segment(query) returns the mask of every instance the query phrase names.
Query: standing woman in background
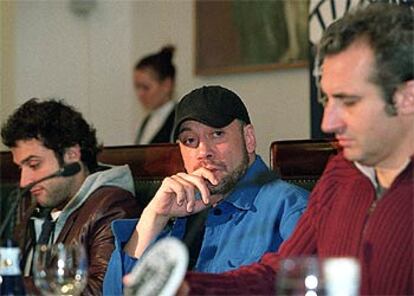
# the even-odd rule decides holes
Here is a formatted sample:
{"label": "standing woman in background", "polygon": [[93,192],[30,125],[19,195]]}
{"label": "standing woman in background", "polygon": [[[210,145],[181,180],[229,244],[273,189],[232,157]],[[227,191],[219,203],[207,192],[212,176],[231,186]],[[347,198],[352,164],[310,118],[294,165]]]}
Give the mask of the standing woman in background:
{"label": "standing woman in background", "polygon": [[138,130],[135,144],[146,144],[170,142],[170,138],[173,126],[175,103],[172,98],[175,82],[175,67],[172,63],[172,59],[174,51],[174,47],[170,45],[164,47],[157,53],[149,55],[141,59],[135,66],[133,77],[136,94],[139,100],[147,112],[149,113],[142,122]]}

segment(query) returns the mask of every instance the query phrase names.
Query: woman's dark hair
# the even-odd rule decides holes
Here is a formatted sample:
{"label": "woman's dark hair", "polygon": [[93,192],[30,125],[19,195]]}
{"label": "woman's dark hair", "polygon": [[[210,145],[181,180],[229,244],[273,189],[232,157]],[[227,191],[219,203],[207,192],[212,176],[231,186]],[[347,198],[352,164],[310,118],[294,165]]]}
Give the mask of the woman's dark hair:
{"label": "woman's dark hair", "polygon": [[168,45],[164,47],[157,53],[146,56],[137,62],[134,69],[136,70],[140,70],[149,68],[152,69],[157,76],[158,80],[161,81],[165,80],[167,78],[171,78],[174,82],[176,72],[175,67],[172,63],[172,59],[175,49],[172,45]]}
{"label": "woman's dark hair", "polygon": [[3,125],[1,131],[2,142],[8,147],[16,147],[17,141],[35,139],[41,141],[46,148],[53,150],[60,165],[63,165],[63,157],[65,150],[78,144],[81,151],[81,161],[87,166],[89,171],[94,171],[97,166],[97,155],[101,148],[97,145],[96,130],[87,123],[82,116],[82,114],[62,101],[58,101],[53,99],[44,101],[34,98],[29,100],[19,107],[8,119]]}

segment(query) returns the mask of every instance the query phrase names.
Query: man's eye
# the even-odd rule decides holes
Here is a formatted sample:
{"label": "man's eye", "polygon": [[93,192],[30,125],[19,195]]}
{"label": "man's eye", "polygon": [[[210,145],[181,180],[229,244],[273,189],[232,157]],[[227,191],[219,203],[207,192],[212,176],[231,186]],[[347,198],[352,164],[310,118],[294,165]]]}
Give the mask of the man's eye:
{"label": "man's eye", "polygon": [[344,106],[350,107],[356,104],[359,101],[356,99],[349,98],[351,99],[343,99],[342,102]]}
{"label": "man's eye", "polygon": [[224,135],[224,131],[220,130],[215,131],[213,133],[213,137],[218,138],[216,137],[220,137]]}
{"label": "man's eye", "polygon": [[194,148],[198,146],[198,143],[196,138],[188,137],[184,138],[179,141],[184,145],[188,147],[190,147]]}
{"label": "man's eye", "polygon": [[28,166],[29,168],[34,170],[39,168],[40,164],[41,163],[35,162],[37,163],[29,163]]}
{"label": "man's eye", "polygon": [[140,84],[136,84],[138,85],[135,85],[135,89],[138,91],[147,91],[149,90],[149,86]]}

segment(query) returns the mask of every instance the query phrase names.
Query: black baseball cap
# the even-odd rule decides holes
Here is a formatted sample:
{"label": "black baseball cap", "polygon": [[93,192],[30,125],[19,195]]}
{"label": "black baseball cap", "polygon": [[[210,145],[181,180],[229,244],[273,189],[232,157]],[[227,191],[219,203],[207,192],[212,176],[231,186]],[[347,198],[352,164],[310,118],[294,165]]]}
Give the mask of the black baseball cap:
{"label": "black baseball cap", "polygon": [[176,107],[175,114],[175,119],[173,129],[173,140],[175,141],[178,136],[180,126],[184,121],[193,120],[215,128],[221,128],[227,126],[235,119],[241,120],[247,124],[251,123],[246,107],[238,95],[231,91],[221,86],[204,86],[194,90],[184,96]]}

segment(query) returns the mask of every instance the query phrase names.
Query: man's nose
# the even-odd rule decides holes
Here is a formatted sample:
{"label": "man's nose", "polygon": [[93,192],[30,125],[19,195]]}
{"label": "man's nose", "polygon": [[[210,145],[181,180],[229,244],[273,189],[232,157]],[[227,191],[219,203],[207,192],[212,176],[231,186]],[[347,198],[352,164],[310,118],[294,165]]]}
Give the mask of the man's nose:
{"label": "man's nose", "polygon": [[21,169],[20,182],[20,187],[24,187],[28,185],[34,181],[34,177],[32,172],[24,168]]}
{"label": "man's nose", "polygon": [[213,154],[213,150],[212,145],[207,139],[199,142],[199,144],[197,148],[198,150],[198,158],[201,159],[207,159],[212,158]]}
{"label": "man's nose", "polygon": [[344,125],[340,108],[338,105],[331,102],[328,102],[324,109],[323,117],[321,125],[321,129],[326,133],[337,133],[342,130],[343,130]]}

